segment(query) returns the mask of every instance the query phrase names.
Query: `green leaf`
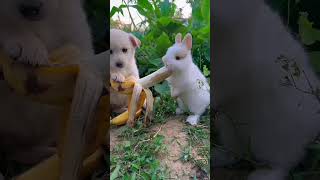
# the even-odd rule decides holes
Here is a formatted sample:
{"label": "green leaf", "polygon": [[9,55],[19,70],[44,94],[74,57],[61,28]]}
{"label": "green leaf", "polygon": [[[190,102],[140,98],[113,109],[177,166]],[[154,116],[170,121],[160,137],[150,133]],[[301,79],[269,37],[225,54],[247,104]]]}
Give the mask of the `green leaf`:
{"label": "green leaf", "polygon": [[139,165],[133,163],[132,165],[131,163],[131,168],[132,166],[135,170],[139,170],[140,169]]}
{"label": "green leaf", "polygon": [[313,28],[313,23],[308,20],[308,13],[304,12],[305,13],[301,13],[298,21],[299,27],[299,31],[302,42],[307,45],[310,45],[316,42],[316,41],[320,41],[320,30]]}
{"label": "green leaf", "polygon": [[117,165],[115,169],[112,173],[110,177],[110,180],[113,180],[117,178],[119,173],[120,167],[120,165]]}
{"label": "green leaf", "polygon": [[207,23],[210,23],[210,0],[204,0],[202,1],[201,12],[203,19],[205,19]]}
{"label": "green leaf", "polygon": [[172,20],[172,18],[168,17],[162,17],[158,19],[159,23],[164,26],[167,26]]}
{"label": "green leaf", "polygon": [[135,180],[136,178],[136,172],[134,172],[131,178],[131,180]]}
{"label": "green leaf", "polygon": [[171,2],[170,4],[169,0],[165,0],[160,3],[160,7],[161,15],[164,16],[168,16],[170,15],[171,7]]}
{"label": "green leaf", "polygon": [[140,14],[143,16],[144,16],[149,20],[151,20],[150,14],[143,8],[138,5],[130,5],[129,7],[135,8],[139,13]]}
{"label": "green leaf", "polygon": [[210,71],[205,64],[203,67],[203,73],[205,77],[206,75],[206,77],[210,75]]}
{"label": "green leaf", "polygon": [[159,58],[155,58],[157,59],[153,59],[148,62],[157,67],[160,67],[162,64],[162,60]]}
{"label": "green leaf", "polygon": [[155,85],[154,87],[155,91],[159,93],[160,95],[164,95],[169,94],[170,90],[170,88],[167,82],[166,81],[160,84]]}
{"label": "green leaf", "polygon": [[157,38],[156,44],[156,48],[159,55],[162,55],[166,53],[167,49],[167,48],[171,46],[171,42],[169,37],[164,31],[159,38]]}
{"label": "green leaf", "polygon": [[138,0],[137,3],[138,7],[139,5],[140,7],[145,9],[150,13],[154,11],[152,4],[147,0]]}
{"label": "green leaf", "polygon": [[312,51],[314,52],[310,52],[309,54],[311,62],[311,63],[313,67],[317,73],[320,73],[320,51]]}
{"label": "green leaf", "polygon": [[114,8],[113,6],[110,13],[110,17],[114,17],[112,16],[117,13],[121,13],[123,16],[123,13],[122,8],[119,8],[114,6]]}

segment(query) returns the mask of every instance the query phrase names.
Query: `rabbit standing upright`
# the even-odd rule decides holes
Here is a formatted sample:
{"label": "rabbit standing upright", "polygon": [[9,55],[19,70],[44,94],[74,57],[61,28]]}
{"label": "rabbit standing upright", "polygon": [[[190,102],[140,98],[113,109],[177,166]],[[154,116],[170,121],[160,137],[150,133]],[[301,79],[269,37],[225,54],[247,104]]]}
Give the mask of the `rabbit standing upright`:
{"label": "rabbit standing upright", "polygon": [[175,44],[168,49],[165,56],[162,59],[166,67],[174,73],[167,79],[169,84],[171,92],[171,96],[177,100],[178,104],[178,108],[176,109],[176,113],[180,114],[188,110],[192,113],[186,120],[192,125],[196,125],[198,122],[201,115],[203,114],[210,103],[210,88],[208,84],[206,79],[197,66],[193,63],[191,51],[192,45],[192,38],[191,34],[187,34],[182,41],[182,36],[180,33],[176,35]]}

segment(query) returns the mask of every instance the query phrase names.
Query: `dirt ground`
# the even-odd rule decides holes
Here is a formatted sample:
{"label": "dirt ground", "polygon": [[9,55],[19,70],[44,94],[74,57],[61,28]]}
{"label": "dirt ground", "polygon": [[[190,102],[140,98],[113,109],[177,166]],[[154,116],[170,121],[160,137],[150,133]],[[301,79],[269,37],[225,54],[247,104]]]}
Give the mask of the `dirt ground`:
{"label": "dirt ground", "polygon": [[[180,159],[183,149],[187,144],[187,134],[183,130],[184,126],[187,126],[181,121],[181,117],[180,117],[174,119],[170,119],[164,124],[159,125],[152,127],[152,132],[156,133],[158,131],[158,135],[163,135],[165,138],[165,143],[167,147],[167,153],[159,155],[159,158],[163,167],[167,167],[169,172],[170,179],[178,179],[182,180],[191,179],[196,175],[200,179],[209,179],[202,171],[190,162],[182,162]],[[120,142],[118,136],[120,132],[120,128],[112,128],[110,132],[110,150],[112,151],[116,144]],[[197,153],[193,151],[193,157],[197,158]]]}

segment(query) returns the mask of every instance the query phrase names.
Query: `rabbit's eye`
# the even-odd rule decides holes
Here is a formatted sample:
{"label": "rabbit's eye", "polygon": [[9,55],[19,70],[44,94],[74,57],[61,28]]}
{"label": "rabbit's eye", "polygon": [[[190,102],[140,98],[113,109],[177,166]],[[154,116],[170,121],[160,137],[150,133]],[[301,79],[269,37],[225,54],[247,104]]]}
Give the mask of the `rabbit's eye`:
{"label": "rabbit's eye", "polygon": [[113,52],[114,51],[110,50],[110,54],[113,54]]}
{"label": "rabbit's eye", "polygon": [[123,48],[122,51],[124,53],[126,53],[128,49],[127,48]]}
{"label": "rabbit's eye", "polygon": [[180,56],[176,56],[175,58],[176,60],[180,60],[181,59]]}

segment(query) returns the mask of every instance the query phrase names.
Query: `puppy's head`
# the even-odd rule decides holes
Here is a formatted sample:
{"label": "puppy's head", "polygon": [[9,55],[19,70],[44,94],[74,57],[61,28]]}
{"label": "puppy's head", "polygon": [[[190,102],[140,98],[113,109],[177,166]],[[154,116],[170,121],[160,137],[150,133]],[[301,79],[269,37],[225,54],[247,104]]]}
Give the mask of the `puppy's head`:
{"label": "puppy's head", "polygon": [[49,17],[50,16],[54,16],[57,12],[58,5],[60,0],[2,0],[1,2],[0,11],[0,15],[1,21],[5,21],[12,24],[15,23],[20,23],[24,24],[30,22],[37,22],[45,19]]}
{"label": "puppy's head", "polygon": [[164,63],[166,66],[170,66],[175,70],[183,70],[187,67],[188,67],[191,62],[192,64],[191,48],[192,50],[192,38],[191,34],[187,34],[182,41],[182,36],[179,32],[176,36],[175,40],[175,44],[168,49],[165,56],[162,57],[162,59]]}
{"label": "puppy's head", "polygon": [[110,32],[110,66],[111,70],[116,70],[114,71],[125,69],[130,69],[133,63],[134,65],[135,63],[135,59],[134,57],[136,48],[140,46],[140,40],[138,39],[133,35],[117,29],[111,29]]}

